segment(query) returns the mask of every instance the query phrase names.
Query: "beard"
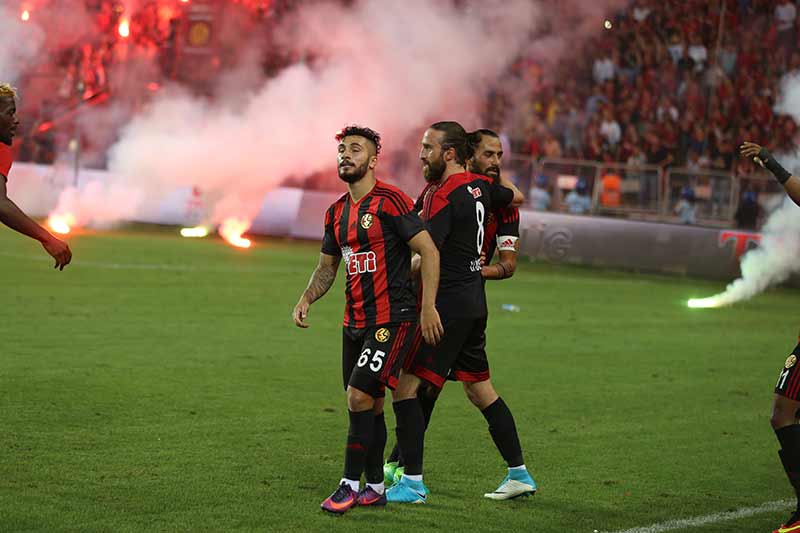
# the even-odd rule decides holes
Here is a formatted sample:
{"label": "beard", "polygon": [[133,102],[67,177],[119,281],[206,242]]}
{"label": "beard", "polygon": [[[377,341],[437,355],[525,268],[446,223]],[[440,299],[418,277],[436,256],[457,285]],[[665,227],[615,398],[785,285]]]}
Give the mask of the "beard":
{"label": "beard", "polygon": [[368,168],[368,163],[358,166],[353,165],[351,166],[347,165],[338,167],[338,175],[341,180],[347,183],[352,184],[358,182],[366,175]]}
{"label": "beard", "polygon": [[500,177],[500,168],[496,166],[489,166],[480,173],[489,177],[493,179],[494,181],[498,181]]}
{"label": "beard", "polygon": [[429,162],[423,167],[423,175],[425,180],[430,183],[439,181],[442,177],[446,168],[446,164],[443,158],[441,158],[435,161]]}

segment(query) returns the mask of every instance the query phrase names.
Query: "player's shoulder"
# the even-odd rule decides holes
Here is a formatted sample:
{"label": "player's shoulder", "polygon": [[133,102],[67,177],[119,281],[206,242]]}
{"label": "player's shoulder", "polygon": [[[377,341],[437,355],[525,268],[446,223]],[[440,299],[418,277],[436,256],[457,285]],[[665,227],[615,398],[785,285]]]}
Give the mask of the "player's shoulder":
{"label": "player's shoulder", "polygon": [[341,214],[343,208],[346,202],[349,193],[344,193],[328,207],[325,213],[325,223],[328,224],[332,222],[335,218]]}
{"label": "player's shoulder", "polygon": [[383,210],[391,214],[404,214],[413,209],[414,203],[410,197],[398,187],[379,181],[378,180],[373,191],[373,195],[377,198],[383,200]]}

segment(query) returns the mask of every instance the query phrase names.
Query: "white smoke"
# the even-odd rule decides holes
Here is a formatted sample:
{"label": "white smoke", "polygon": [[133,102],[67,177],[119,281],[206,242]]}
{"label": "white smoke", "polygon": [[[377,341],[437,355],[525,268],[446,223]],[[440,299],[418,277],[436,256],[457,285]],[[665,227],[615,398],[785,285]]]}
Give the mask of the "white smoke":
{"label": "white smoke", "polygon": [[[713,307],[729,305],[752,298],[770,287],[785,281],[794,273],[800,271],[800,208],[786,197],[779,208],[772,212],[763,227],[761,241],[758,248],[751,250],[744,255],[740,263],[741,277],[729,284],[724,292],[706,299]],[[800,72],[788,74],[782,81],[780,95],[775,107],[776,112],[790,115],[800,124]],[[776,157],[785,168],[796,175],[800,173],[800,151],[793,154],[777,154]]]}
{"label": "white smoke", "polygon": [[[219,104],[177,93],[160,98],[123,130],[121,140],[110,152],[110,169],[144,190],[143,198],[175,186],[198,185],[211,196],[219,197],[211,221],[217,223],[230,216],[251,218],[257,213],[265,193],[290,175],[305,175],[331,167],[335,157],[333,134],[347,123],[362,123],[379,130],[388,144],[436,118],[474,119],[487,82],[497,77],[518,52],[535,17],[535,5],[523,0],[482,2],[470,11],[457,10],[447,4],[415,0],[404,2],[367,1],[347,10],[336,4],[317,4],[298,13],[296,19],[288,21],[285,42],[307,57],[315,56],[312,64],[298,62],[245,98],[237,94]],[[227,75],[226,86],[233,85]]]}
{"label": "white smoke", "polygon": [[35,23],[22,21],[18,11],[6,6],[0,6],[0,18],[3,22],[2,31],[2,46],[0,46],[0,74],[3,82],[15,83],[32,60],[39,56],[45,41],[45,34],[40,26]]}
{"label": "white smoke", "polygon": [[[283,22],[279,42],[296,57],[306,57],[272,79],[253,84],[253,73],[259,66],[237,69],[243,73],[238,83],[235,74],[227,73],[214,101],[192,96],[174,87],[166,90],[122,130],[120,141],[109,151],[109,170],[143,205],[181,186],[199,186],[206,197],[215,199],[210,222],[218,223],[229,217],[253,219],[266,193],[290,176],[305,176],[335,166],[334,133],[346,124],[361,123],[381,132],[388,152],[435,120],[457,120],[470,128],[482,126],[478,121],[488,85],[504,82],[497,79],[528,43],[539,21],[554,14],[541,8],[551,4],[521,0],[474,0],[464,8],[454,7],[452,2],[363,0],[346,9],[338,3],[314,3]],[[605,12],[598,2],[582,19],[579,9],[575,14],[582,32],[586,22]],[[605,0],[601,5],[619,7],[625,0]],[[563,34],[575,43],[581,36]],[[71,195],[72,201],[80,204],[80,195]]]}

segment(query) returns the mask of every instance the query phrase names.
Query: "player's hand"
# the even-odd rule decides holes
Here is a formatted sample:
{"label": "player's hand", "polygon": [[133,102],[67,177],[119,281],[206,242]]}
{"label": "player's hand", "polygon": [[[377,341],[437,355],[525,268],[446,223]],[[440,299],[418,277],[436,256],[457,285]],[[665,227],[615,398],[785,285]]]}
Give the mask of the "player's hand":
{"label": "player's hand", "polygon": [[302,328],[307,328],[310,326],[304,321],[307,317],[310,305],[305,298],[301,298],[300,300],[294,308],[293,313],[293,319],[296,326]]}
{"label": "player's hand", "polygon": [[66,243],[54,237],[42,243],[42,245],[49,255],[50,255],[55,259],[55,263],[54,267],[62,271],[71,261],[72,257],[72,252]]}
{"label": "player's hand", "polygon": [[486,264],[486,253],[482,251],[480,255],[480,263],[481,267],[485,266]]}
{"label": "player's hand", "polygon": [[439,343],[444,333],[444,331],[439,314],[435,307],[431,305],[428,307],[423,307],[420,317],[420,326],[424,340],[430,345],[435,345]]}
{"label": "player's hand", "polygon": [[766,149],[755,143],[745,141],[740,147],[740,152],[743,157],[751,158],[758,164],[763,167],[765,163],[770,157],[770,153]]}

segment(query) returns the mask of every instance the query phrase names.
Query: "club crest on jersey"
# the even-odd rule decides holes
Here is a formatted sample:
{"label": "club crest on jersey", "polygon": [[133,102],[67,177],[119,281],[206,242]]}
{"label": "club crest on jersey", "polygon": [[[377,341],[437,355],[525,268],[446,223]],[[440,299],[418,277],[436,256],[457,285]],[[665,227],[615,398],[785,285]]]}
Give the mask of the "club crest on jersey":
{"label": "club crest on jersey", "polygon": [[480,188],[473,188],[469,186],[467,186],[467,190],[472,194],[473,198],[477,199],[478,198],[482,196],[482,193]]}
{"label": "club crest on jersey", "polygon": [[376,331],[375,335],[375,339],[379,342],[384,343],[388,341],[390,337],[390,331],[386,328],[381,328]]}
{"label": "club crest on jersey", "polygon": [[362,228],[367,229],[369,229],[373,224],[374,220],[374,216],[370,213],[365,213],[361,218],[360,225],[361,223]]}
{"label": "club crest on jersey", "polygon": [[787,359],[784,365],[785,369],[789,369],[793,367],[797,362],[797,357],[793,354],[791,354]]}

